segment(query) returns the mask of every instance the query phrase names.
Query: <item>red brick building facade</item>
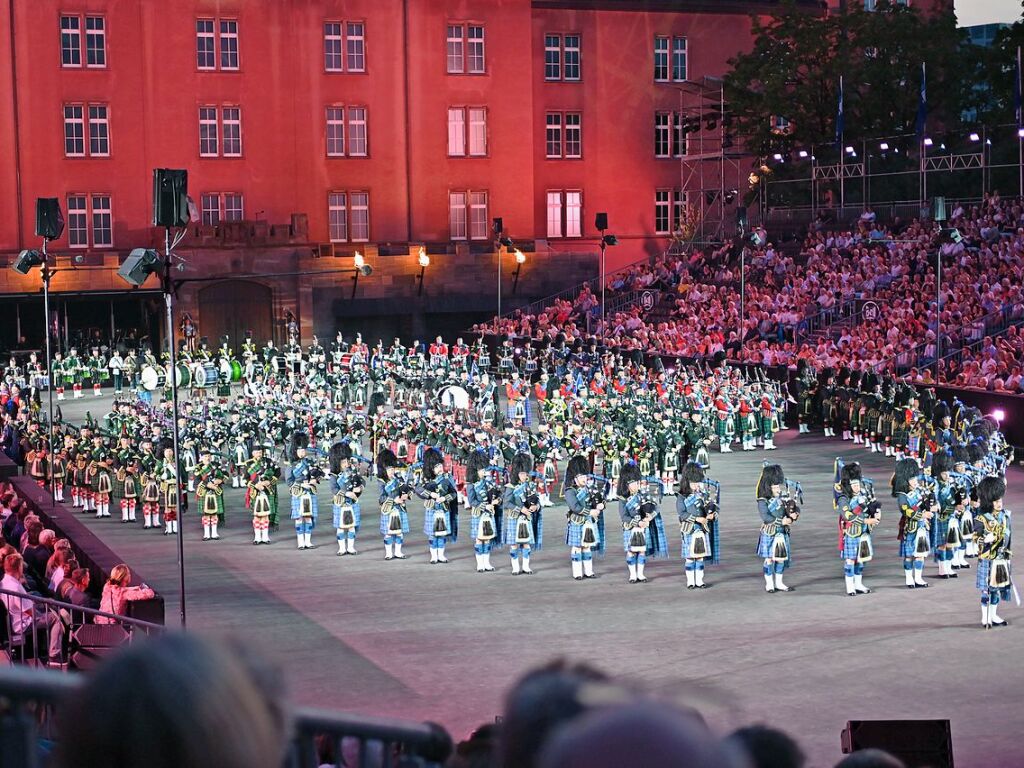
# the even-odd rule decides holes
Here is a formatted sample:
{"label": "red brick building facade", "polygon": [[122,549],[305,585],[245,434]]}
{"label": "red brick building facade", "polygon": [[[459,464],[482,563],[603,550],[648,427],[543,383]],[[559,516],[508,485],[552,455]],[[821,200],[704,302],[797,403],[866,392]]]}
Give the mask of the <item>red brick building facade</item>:
{"label": "red brick building facade", "polygon": [[[598,246],[593,214],[604,211],[621,245],[609,252],[610,268],[666,249],[681,187],[734,187],[742,178],[711,157],[721,129],[698,125],[688,137],[679,131],[696,83],[725,74],[729,57],[750,45],[750,13],[769,13],[775,3],[732,0],[384,0],[39,0],[0,7],[0,258],[39,244],[33,233],[35,198],[59,197],[68,227],[50,249],[110,267],[131,248],[163,240],[150,226],[152,168],[188,168],[190,193],[201,216],[179,248],[188,278],[241,272],[258,263],[258,272],[322,270],[321,255],[364,253],[375,269],[350,302],[348,277],[259,278],[272,292],[272,324],[292,310],[307,331],[330,332],[337,317],[376,314],[380,299],[420,301],[427,315],[449,311],[455,299],[465,311],[492,312],[496,287],[484,277],[496,273],[490,220],[501,216],[508,234],[528,252],[519,291],[536,296],[593,274]],[[111,270],[95,273],[67,272],[55,290],[120,288]],[[702,145],[706,133],[707,181],[683,172],[682,156]],[[0,278],[0,292],[34,292],[39,278],[20,279],[7,269]],[[183,292],[184,307],[203,314],[198,284]],[[422,245],[433,259],[421,292],[417,256]],[[822,3],[807,0],[808,10],[821,13]]]}

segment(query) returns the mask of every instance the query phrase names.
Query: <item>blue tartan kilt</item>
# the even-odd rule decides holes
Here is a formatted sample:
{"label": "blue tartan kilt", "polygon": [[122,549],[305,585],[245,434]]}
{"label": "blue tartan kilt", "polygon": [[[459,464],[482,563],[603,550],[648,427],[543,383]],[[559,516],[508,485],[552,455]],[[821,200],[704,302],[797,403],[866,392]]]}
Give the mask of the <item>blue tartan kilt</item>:
{"label": "blue tartan kilt", "polygon": [[[379,530],[380,534],[385,536],[390,535],[387,528],[390,515],[382,514],[380,518]],[[409,532],[409,523],[407,510],[402,510],[400,514],[402,529],[402,533],[404,534]]]}
{"label": "blue tartan kilt", "polygon": [[[355,525],[354,530],[358,531],[361,525],[361,510],[358,502],[352,505],[353,516]],[[341,509],[339,505],[333,503],[333,525],[336,529],[341,527]]]}
{"label": "blue tartan kilt", "polygon": [[[758,558],[767,559],[772,559],[772,544],[776,534],[769,534],[762,531],[759,536],[757,551]],[[792,547],[790,534],[783,533],[786,543],[789,556],[786,562],[788,564],[792,562]]]}
{"label": "blue tartan kilt", "polygon": [[840,554],[841,559],[846,560],[857,560],[859,553],[859,546],[861,537],[853,537],[844,533],[842,550]]}
{"label": "blue tartan kilt", "polygon": [[[423,533],[429,538],[434,538],[435,536],[433,529],[435,510],[425,510],[424,516]],[[445,522],[450,532],[444,536],[454,541],[455,538],[452,526],[452,517],[449,509],[443,510],[445,518]]]}
{"label": "blue tartan kilt", "polygon": [[[945,547],[951,520],[955,520],[955,518],[943,520],[937,515],[932,518],[930,532],[930,541],[933,551],[940,547]],[[938,556],[937,551],[933,553],[937,562]]]}
{"label": "blue tartan kilt", "polygon": [[[526,398],[523,403],[524,413],[524,426],[528,426],[532,425],[532,405],[530,399]],[[506,412],[506,417],[510,420],[516,419],[516,405],[514,403],[507,405]]]}
{"label": "blue tartan kilt", "polygon": [[[301,497],[291,496],[291,512],[290,516],[293,521],[301,518],[300,509]],[[318,500],[316,496],[312,494],[311,499],[312,520],[315,526],[318,519]]]}
{"label": "blue tartan kilt", "polygon": [[[623,529],[623,540],[624,550],[628,556],[630,553],[630,542],[633,531],[630,529]],[[651,537],[649,529],[644,531],[647,550],[649,553],[651,549]]]}
{"label": "blue tartan kilt", "polygon": [[530,525],[530,538],[529,542],[517,542],[516,531],[519,515],[507,515],[505,520],[504,531],[504,541],[509,547],[522,545],[529,546],[536,549],[541,549],[536,540],[535,529],[535,523]]}
{"label": "blue tartan kilt", "polygon": [[[661,517],[659,516],[654,519],[654,525],[657,534],[658,546],[655,547],[650,528],[645,529],[646,552],[646,556],[651,557],[668,557],[667,542],[664,529],[664,523]],[[623,543],[626,554],[630,554],[629,550],[630,538],[633,531],[623,529]]]}
{"label": "blue tartan kilt", "polygon": [[[993,592],[997,592],[1001,599],[1010,599],[1012,591],[1010,587],[995,589],[989,586],[988,581],[990,576],[992,561],[980,558],[977,559],[976,581],[976,588],[985,593]],[[1012,575],[1012,564],[1011,567],[1010,565]]]}
{"label": "blue tartan kilt", "polygon": [[[693,533],[683,534],[681,544],[681,557],[685,560],[692,544]],[[712,559],[711,546],[711,536],[705,533],[708,549],[707,557],[701,559],[701,562],[710,563]]]}
{"label": "blue tartan kilt", "polygon": [[[495,537],[487,542],[493,546],[500,546],[502,539],[502,521],[499,515],[494,515],[495,533]],[[478,536],[480,523],[480,516],[470,516],[470,531],[471,539],[475,542]]]}
{"label": "blue tartan kilt", "polygon": [[[581,548],[584,525],[570,523],[567,525],[566,540],[566,544],[570,547]],[[603,517],[599,517],[596,523],[596,530],[597,542],[591,545],[591,552],[603,552],[605,547],[605,541]]]}
{"label": "blue tartan kilt", "polygon": [[916,532],[904,534],[900,541],[900,556],[904,558],[911,558],[915,556],[915,547],[917,535],[917,530]]}

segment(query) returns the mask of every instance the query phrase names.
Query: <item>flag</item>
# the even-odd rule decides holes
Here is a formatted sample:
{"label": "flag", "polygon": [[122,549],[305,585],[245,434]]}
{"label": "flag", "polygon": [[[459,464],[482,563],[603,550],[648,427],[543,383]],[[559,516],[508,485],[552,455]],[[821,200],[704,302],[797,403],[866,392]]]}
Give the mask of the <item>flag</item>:
{"label": "flag", "polygon": [[839,79],[838,100],[838,105],[835,126],[835,143],[841,146],[845,127],[844,122],[844,97],[843,78],[841,74]]}
{"label": "flag", "polygon": [[923,136],[926,128],[927,112],[926,79],[926,74],[925,63],[921,64],[921,77],[920,96],[916,122],[916,133]]}

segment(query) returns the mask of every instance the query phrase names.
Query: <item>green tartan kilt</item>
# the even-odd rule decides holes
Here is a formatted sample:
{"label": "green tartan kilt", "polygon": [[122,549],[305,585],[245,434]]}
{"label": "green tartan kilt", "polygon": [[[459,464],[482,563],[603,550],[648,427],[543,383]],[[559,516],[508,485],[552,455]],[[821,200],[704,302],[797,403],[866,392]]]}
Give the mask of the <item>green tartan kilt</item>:
{"label": "green tartan kilt", "polygon": [[770,416],[766,416],[762,415],[760,418],[760,425],[761,435],[770,436],[774,434],[774,429],[773,418]]}

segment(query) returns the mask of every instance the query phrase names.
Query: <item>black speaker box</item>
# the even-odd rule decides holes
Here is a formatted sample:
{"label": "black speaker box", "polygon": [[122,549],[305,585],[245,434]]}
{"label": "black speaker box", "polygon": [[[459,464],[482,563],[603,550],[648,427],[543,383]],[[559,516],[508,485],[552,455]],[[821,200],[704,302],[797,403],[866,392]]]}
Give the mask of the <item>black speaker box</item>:
{"label": "black speaker box", "polygon": [[868,748],[876,748],[888,752],[903,761],[908,768],[954,768],[950,724],[950,720],[877,720],[873,721],[849,721],[841,734],[841,746],[844,754]]}
{"label": "black speaker box", "polygon": [[52,241],[60,237],[64,229],[65,224],[58,198],[36,198],[36,218],[35,235]]}
{"label": "black speaker box", "polygon": [[492,226],[495,237],[499,237],[503,231],[503,217],[495,217],[492,222]]}
{"label": "black speaker box", "polygon": [[128,283],[135,286],[141,286],[156,269],[161,262],[161,257],[155,250],[138,248],[132,251],[125,259],[118,270],[118,275]]}
{"label": "black speaker box", "polygon": [[606,212],[598,212],[595,217],[595,228],[599,231],[604,231],[608,229],[608,216]]}
{"label": "black speaker box", "polygon": [[187,225],[190,220],[188,201],[187,178],[187,171],[183,170],[161,169],[154,169],[153,182],[154,186],[153,199],[153,225],[160,227],[182,227]]}

